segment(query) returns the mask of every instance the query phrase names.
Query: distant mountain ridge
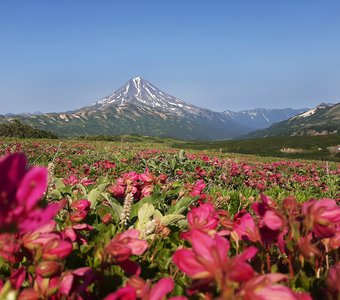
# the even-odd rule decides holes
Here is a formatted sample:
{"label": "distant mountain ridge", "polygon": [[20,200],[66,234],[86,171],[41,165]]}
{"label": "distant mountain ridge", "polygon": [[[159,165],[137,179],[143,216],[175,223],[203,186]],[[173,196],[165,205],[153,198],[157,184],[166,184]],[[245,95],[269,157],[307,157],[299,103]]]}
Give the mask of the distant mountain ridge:
{"label": "distant mountain ridge", "polygon": [[169,137],[194,140],[216,140],[229,139],[246,134],[254,130],[267,127],[275,122],[278,122],[302,112],[307,109],[258,109],[236,112],[229,111],[217,112],[190,104],[163,91],[141,77],[136,77],[131,79],[124,85],[113,93],[89,105],[76,110],[62,113],[25,114],[5,116],[0,116],[0,122],[8,122],[12,120],[19,120],[41,129],[48,130],[62,136],[97,135],[109,135],[132,134]]}
{"label": "distant mountain ridge", "polygon": [[328,104],[322,103],[314,108],[292,117],[287,120],[274,124],[268,128],[256,131],[251,133],[246,136],[248,138],[269,137],[276,136],[292,136],[313,135],[317,135],[340,134],[340,103],[334,104]]}
{"label": "distant mountain ridge", "polygon": [[297,109],[288,108],[278,109],[272,109],[257,108],[250,110],[244,110],[236,112],[231,111],[227,110],[223,112],[225,115],[230,117],[237,122],[254,128],[259,129],[266,128],[273,124],[287,119],[291,117],[304,112],[308,110],[307,108]]}

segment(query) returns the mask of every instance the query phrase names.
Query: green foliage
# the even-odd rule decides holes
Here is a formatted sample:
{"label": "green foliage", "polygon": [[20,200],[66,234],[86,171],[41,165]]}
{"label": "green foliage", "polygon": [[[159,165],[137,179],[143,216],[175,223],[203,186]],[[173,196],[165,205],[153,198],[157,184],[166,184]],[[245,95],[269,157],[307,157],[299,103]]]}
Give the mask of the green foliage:
{"label": "green foliage", "polygon": [[[217,151],[225,153],[229,153],[252,154],[262,156],[267,156],[287,158],[293,158],[314,159],[321,160],[340,161],[339,156],[330,154],[326,147],[340,145],[340,135],[326,135],[324,136],[282,136],[263,138],[225,141],[209,142],[197,142],[175,143],[171,145],[174,147],[200,150]],[[303,151],[299,153],[285,153],[280,150],[284,148],[300,149]]]}
{"label": "green foliage", "polygon": [[50,132],[45,130],[38,129],[26,124],[24,124],[17,120],[13,120],[12,122],[8,123],[4,123],[0,124],[0,136],[3,137],[27,138],[39,138],[52,139],[56,139],[59,137],[53,133]]}

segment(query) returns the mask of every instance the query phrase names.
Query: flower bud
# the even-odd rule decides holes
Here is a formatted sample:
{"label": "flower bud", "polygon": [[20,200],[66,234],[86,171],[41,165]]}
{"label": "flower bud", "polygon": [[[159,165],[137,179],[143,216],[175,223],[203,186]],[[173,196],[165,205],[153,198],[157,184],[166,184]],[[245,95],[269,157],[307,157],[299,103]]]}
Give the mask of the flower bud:
{"label": "flower bud", "polygon": [[75,210],[80,211],[86,211],[90,210],[91,202],[87,200],[83,199],[79,200],[78,200],[72,203],[71,207]]}
{"label": "flower bud", "polygon": [[20,293],[17,299],[20,300],[39,300],[40,298],[38,292],[33,289],[26,288]]}
{"label": "flower bud", "polygon": [[72,245],[69,241],[61,240],[53,240],[49,242],[43,247],[43,256],[42,254],[43,259],[48,260],[56,260],[65,258],[71,253],[73,249]]}
{"label": "flower bud", "polygon": [[77,223],[78,223],[84,220],[87,215],[87,212],[85,211],[75,211],[70,214],[70,221]]}
{"label": "flower bud", "polygon": [[61,271],[61,265],[59,262],[53,261],[43,261],[41,262],[40,262],[36,269],[36,274],[44,278],[49,278],[57,274]]}
{"label": "flower bud", "polygon": [[299,250],[302,255],[307,259],[309,259],[316,256],[320,256],[321,254],[317,247],[311,243],[311,240],[312,238],[310,234],[309,236],[303,237],[300,238],[298,244]]}
{"label": "flower bud", "polygon": [[295,211],[297,207],[297,203],[296,200],[294,196],[290,196],[286,198],[283,201],[283,206],[285,210],[289,213],[293,212]]}
{"label": "flower bud", "polygon": [[101,217],[101,221],[105,224],[107,224],[111,222],[112,218],[111,214],[109,213]]}

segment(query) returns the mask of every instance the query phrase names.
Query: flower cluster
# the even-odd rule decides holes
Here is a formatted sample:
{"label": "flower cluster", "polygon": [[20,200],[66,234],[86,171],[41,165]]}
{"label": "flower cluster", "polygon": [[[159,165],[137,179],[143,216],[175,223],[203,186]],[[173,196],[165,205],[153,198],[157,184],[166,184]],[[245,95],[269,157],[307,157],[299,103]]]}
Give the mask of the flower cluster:
{"label": "flower cluster", "polygon": [[[44,167],[29,167],[25,155],[19,153],[9,154],[0,160],[0,299],[58,300],[105,299],[177,300],[194,299],[286,299],[290,300],[337,299],[340,292],[339,280],[340,212],[338,187],[340,170],[336,165],[328,166],[285,161],[271,162],[234,161],[230,159],[195,153],[186,154],[175,150],[158,150],[127,146],[123,149],[114,145],[105,147],[105,155],[96,155],[98,146],[79,142],[61,147],[58,158],[53,159],[53,180],[48,180],[48,169]],[[46,158],[59,148],[55,145],[32,143],[28,146],[20,143],[12,143],[1,151],[9,152],[27,150],[29,159],[40,160],[34,155],[41,150]]]}

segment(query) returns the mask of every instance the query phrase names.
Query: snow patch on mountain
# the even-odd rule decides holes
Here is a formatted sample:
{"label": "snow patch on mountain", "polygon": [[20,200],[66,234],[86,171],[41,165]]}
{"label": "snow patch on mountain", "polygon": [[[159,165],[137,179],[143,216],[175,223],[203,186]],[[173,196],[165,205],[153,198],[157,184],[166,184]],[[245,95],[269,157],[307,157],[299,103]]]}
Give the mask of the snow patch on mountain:
{"label": "snow patch on mountain", "polygon": [[304,113],[298,115],[292,118],[292,119],[297,118],[301,118],[301,117],[303,118],[308,117],[314,114],[315,114],[315,113],[317,110],[317,108],[314,108]]}

